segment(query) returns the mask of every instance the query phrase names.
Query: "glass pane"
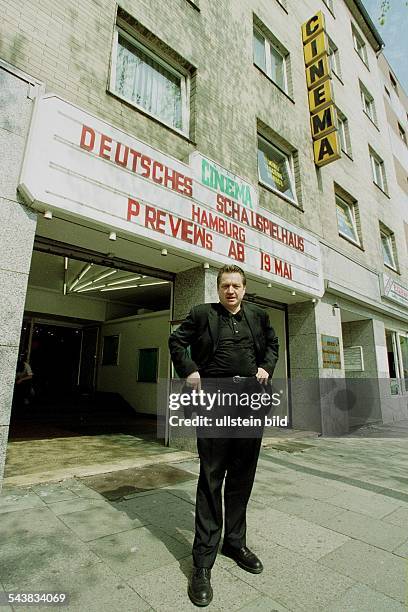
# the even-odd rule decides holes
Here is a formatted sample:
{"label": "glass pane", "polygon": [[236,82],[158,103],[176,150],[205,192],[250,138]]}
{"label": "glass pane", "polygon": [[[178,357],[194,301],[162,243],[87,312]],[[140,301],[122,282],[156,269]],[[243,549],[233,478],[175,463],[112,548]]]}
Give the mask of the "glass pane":
{"label": "glass pane", "polygon": [[254,30],[254,63],[263,70],[266,71],[265,50],[265,42],[264,38],[258,31]]}
{"label": "glass pane", "polygon": [[350,238],[356,242],[358,242],[357,234],[354,228],[353,218],[351,210],[349,205],[342,201],[338,199],[336,201],[337,218],[337,222],[339,227],[339,232],[348,238]]}
{"label": "glass pane", "polygon": [[262,139],[258,139],[258,163],[260,178],[272,187],[292,199],[295,199],[293,190],[288,157],[271,145]]}
{"label": "glass pane", "polygon": [[404,383],[406,393],[408,390],[408,338],[404,336],[399,336],[401,353],[403,372]]}
{"label": "glass pane", "polygon": [[345,153],[347,150],[345,135],[345,123],[342,119],[338,118],[338,134],[340,142],[341,148]]}
{"label": "glass pane", "polygon": [[284,63],[284,59],[280,53],[275,49],[271,45],[271,77],[274,82],[280,87],[285,90]]}
{"label": "glass pane", "polygon": [[381,236],[382,247],[383,251],[383,255],[384,263],[392,267],[395,267],[394,257],[393,256],[392,245],[390,236],[387,235],[382,233]]}
{"label": "glass pane", "polygon": [[388,360],[390,381],[391,395],[398,395],[399,393],[398,369],[397,362],[397,356],[395,355],[394,344],[393,340],[394,340],[395,333],[385,329],[386,340],[386,344]]}
{"label": "glass pane", "polygon": [[182,125],[181,79],[168,70],[140,49],[129,42],[119,34],[116,76],[116,91],[124,97],[134,102],[149,112],[176,128],[181,129]]}

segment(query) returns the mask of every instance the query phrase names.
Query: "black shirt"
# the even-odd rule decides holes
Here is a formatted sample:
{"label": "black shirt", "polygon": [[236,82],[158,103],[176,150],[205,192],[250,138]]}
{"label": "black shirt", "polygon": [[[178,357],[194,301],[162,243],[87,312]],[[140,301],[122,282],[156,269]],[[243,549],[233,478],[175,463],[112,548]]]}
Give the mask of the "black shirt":
{"label": "black shirt", "polygon": [[257,369],[255,350],[253,337],[243,312],[242,308],[235,315],[231,314],[228,310],[221,306],[219,337],[217,348],[211,360],[208,362],[200,373],[202,377],[225,377],[237,375],[242,376],[255,376]]}

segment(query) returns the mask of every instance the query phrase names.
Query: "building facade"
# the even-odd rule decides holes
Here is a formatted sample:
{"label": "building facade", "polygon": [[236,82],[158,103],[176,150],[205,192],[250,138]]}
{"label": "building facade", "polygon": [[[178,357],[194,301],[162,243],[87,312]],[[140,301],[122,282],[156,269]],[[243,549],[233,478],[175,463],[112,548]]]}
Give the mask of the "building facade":
{"label": "building facade", "polygon": [[[194,303],[216,300],[216,270],[225,263],[238,263],[248,272],[248,299],[266,308],[280,338],[281,355],[276,374],[282,397],[282,410],[292,426],[335,436],[363,424],[408,418],[405,372],[408,367],[408,270],[404,172],[408,166],[390,141],[391,112],[385,96],[381,39],[360,1],[329,1],[251,0],[216,3],[209,0],[174,0],[164,3],[108,0],[54,3],[48,0],[0,2],[2,13],[0,59],[2,164],[0,186],[2,229],[0,275],[2,288],[1,337],[0,474],[4,469],[18,353],[25,349],[47,388],[47,373],[70,372],[59,385],[120,394],[138,413],[159,414],[157,381],[172,376],[165,339]],[[402,132],[407,132],[407,115],[395,110]],[[71,329],[81,340],[67,340]],[[57,347],[55,337],[70,347]],[[166,442],[173,440],[171,431],[166,431]],[[58,394],[58,385],[47,390]]]}

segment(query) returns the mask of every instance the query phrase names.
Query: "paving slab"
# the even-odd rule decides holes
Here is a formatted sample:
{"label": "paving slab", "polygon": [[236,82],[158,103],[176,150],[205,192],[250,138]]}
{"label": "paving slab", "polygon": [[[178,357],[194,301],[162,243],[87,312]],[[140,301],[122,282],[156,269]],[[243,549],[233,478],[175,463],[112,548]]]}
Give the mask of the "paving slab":
{"label": "paving slab", "polygon": [[74,512],[76,512],[88,509],[95,507],[105,507],[106,502],[100,499],[91,499],[76,496],[75,499],[68,499],[68,500],[51,503],[48,504],[48,508],[57,516]]}
{"label": "paving slab", "polygon": [[[127,581],[156,611],[169,611],[188,612],[198,610],[190,601],[187,594],[188,576],[191,570],[191,558],[152,571]],[[241,609],[243,605],[252,601],[259,595],[256,588],[241,580],[216,563],[212,571],[212,584],[214,592],[214,599],[208,610],[219,612],[228,612]]]}
{"label": "paving slab", "polygon": [[158,527],[166,533],[191,549],[194,537],[194,507],[189,503],[173,495],[174,502],[168,503],[159,503],[155,505],[148,503],[155,498],[139,499],[135,498],[116,503],[112,503],[112,506],[121,512],[126,514],[130,519],[138,518],[146,525]]}
{"label": "paving slab", "polygon": [[386,496],[353,487],[352,490],[340,492],[329,500],[332,505],[349,510],[375,518],[381,518],[401,506],[401,502],[396,499],[390,498]]}
{"label": "paving slab", "polygon": [[[393,553],[407,560],[407,564],[408,562],[408,540],[401,545],[394,549]],[[407,576],[407,584],[408,582],[408,574]],[[408,593],[407,595],[407,601],[408,599]],[[407,570],[407,575],[408,573],[408,568]],[[407,585],[407,589],[408,591],[408,587]]]}
{"label": "paving slab", "polygon": [[329,604],[324,608],[324,612],[406,612],[407,609],[405,605],[387,596],[364,585],[359,584],[354,586],[338,599],[336,601]]}
{"label": "paving slab", "polygon": [[60,515],[59,519],[77,535],[82,541],[87,542],[102,537],[123,531],[127,531],[134,528],[141,526],[147,522],[137,518],[131,519],[125,514],[107,504],[104,506],[97,506],[74,512]]}
{"label": "paving slab", "polygon": [[264,595],[251,602],[238,610],[241,612],[286,612],[288,609],[276,601],[269,597]]}
{"label": "paving slab", "polygon": [[408,505],[406,506],[402,506],[393,511],[389,515],[384,516],[382,520],[388,523],[405,528],[407,527],[408,523]]}
{"label": "paving slab", "polygon": [[10,489],[4,488],[0,496],[0,514],[8,512],[19,511],[39,507],[44,507],[45,503],[36,493],[29,489],[22,489],[18,490],[17,488]]}
{"label": "paving slab", "polygon": [[265,542],[282,546],[288,549],[299,553],[308,558],[316,560],[347,542],[349,538],[333,531],[294,516],[289,519],[285,513],[269,508],[268,511],[253,508],[247,519],[248,527],[248,537],[251,543],[258,544]]}
{"label": "paving slab", "polygon": [[351,540],[318,561],[325,567],[329,567],[388,596],[401,602],[406,602],[407,560],[391,553],[379,549],[358,540]]}
{"label": "paving slab", "polygon": [[271,507],[282,512],[302,518],[312,523],[321,524],[320,520],[335,516],[344,510],[327,502],[311,498],[297,497],[283,497],[275,500],[271,500],[266,507]]}
{"label": "paving slab", "polygon": [[121,611],[154,612],[150,605],[137,594],[135,590],[106,566],[100,563],[89,567],[75,569],[56,575],[51,572],[47,577],[36,578],[27,584],[26,590],[67,593],[68,597],[68,605],[56,607],[44,606],[36,606],[32,608],[26,608],[16,607],[17,612],[31,610],[42,612],[49,612],[54,609],[71,612],[104,612]]}
{"label": "paving slab", "polygon": [[143,527],[105,537],[90,543],[90,549],[118,575],[124,579],[128,580],[157,568],[163,568],[177,560],[191,555],[191,547],[181,543],[156,526],[150,526]]}
{"label": "paving slab", "polygon": [[348,510],[344,510],[334,516],[320,517],[318,523],[334,531],[362,541],[377,547],[391,552],[408,539],[408,533],[406,528],[399,527],[371,517]]}
{"label": "paving slab", "polygon": [[73,499],[77,499],[78,497],[75,492],[69,489],[63,485],[59,483],[52,483],[48,484],[42,484],[33,486],[32,489],[46,504]]}
{"label": "paving slab", "polygon": [[63,575],[67,572],[76,571],[80,572],[85,568],[96,563],[100,563],[100,559],[83,543],[72,535],[71,531],[47,508],[37,508],[16,512],[4,513],[1,519],[0,546],[1,555],[0,574],[0,579],[5,590],[22,590],[30,584],[46,584],[48,579],[53,576]]}
{"label": "paving slab", "polygon": [[228,569],[229,572],[238,577],[278,602],[285,607],[296,612],[304,611],[313,612],[322,608],[336,597],[341,595],[354,585],[355,581],[340,573],[281,546],[264,543],[257,546],[257,552],[264,563],[264,571],[259,575],[253,575],[246,572],[237,566]]}

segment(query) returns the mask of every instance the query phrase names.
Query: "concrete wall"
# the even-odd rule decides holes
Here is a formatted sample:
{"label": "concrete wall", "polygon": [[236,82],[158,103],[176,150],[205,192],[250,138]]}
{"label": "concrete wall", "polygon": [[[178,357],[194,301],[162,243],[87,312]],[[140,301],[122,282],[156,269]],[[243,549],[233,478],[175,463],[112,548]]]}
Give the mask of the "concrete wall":
{"label": "concrete wall", "polygon": [[138,349],[145,348],[159,348],[159,362],[158,379],[167,379],[169,363],[167,342],[169,333],[169,321],[170,315],[168,311],[163,311],[149,315],[141,315],[104,323],[101,328],[101,341],[104,336],[120,334],[119,357],[119,364],[115,366],[102,365],[100,356],[97,377],[97,390],[107,392],[118,392],[136,411],[141,413],[156,414],[158,393],[158,385],[154,383],[137,383],[138,361]]}
{"label": "concrete wall", "polygon": [[26,290],[37,217],[19,203],[16,190],[32,109],[31,88],[27,80],[12,75],[0,67],[0,187],[0,346],[0,488],[3,473],[16,365]]}

